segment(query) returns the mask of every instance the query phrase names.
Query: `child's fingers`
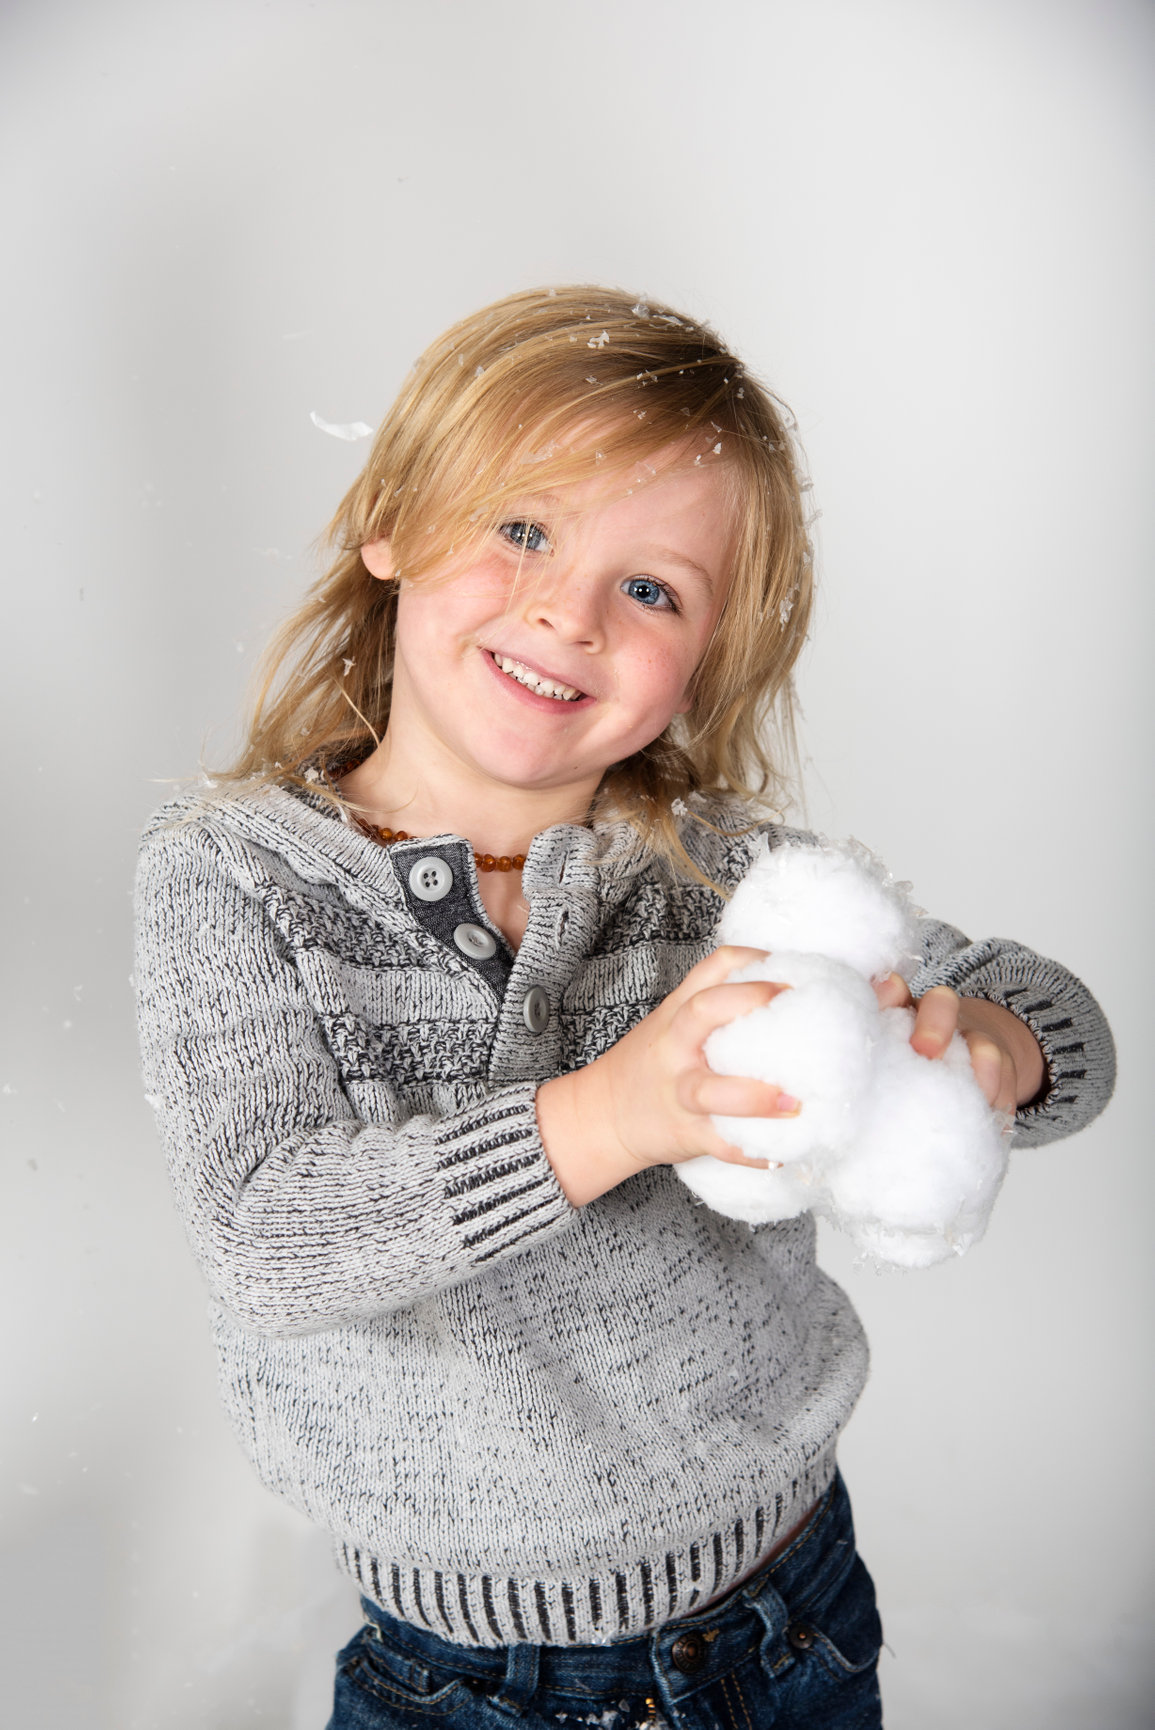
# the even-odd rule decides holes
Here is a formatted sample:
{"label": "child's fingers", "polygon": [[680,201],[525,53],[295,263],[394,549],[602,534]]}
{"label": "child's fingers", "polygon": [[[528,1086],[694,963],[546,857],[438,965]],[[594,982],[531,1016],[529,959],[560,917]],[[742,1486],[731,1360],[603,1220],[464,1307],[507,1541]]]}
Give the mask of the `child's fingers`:
{"label": "child's fingers", "polygon": [[779,1117],[796,1115],[799,1106],[774,1085],[743,1077],[716,1075],[704,1068],[698,1075],[684,1078],[680,1091],[684,1107],[693,1114],[696,1127],[691,1146],[670,1163],[708,1153],[723,1162],[758,1169],[776,1168],[779,1162],[747,1155],[741,1148],[724,1139],[710,1122],[710,1116],[745,1117]]}
{"label": "child's fingers", "polygon": [[1017,1103],[1017,1071],[1011,1055],[991,1037],[983,1032],[975,1030],[964,1033],[971,1061],[972,1071],[988,1102],[995,1110],[1014,1114]]}
{"label": "child's fingers", "polygon": [[746,1077],[715,1074],[706,1067],[682,1077],[679,1089],[679,1102],[683,1108],[703,1116],[752,1117],[795,1117],[801,1108],[798,1101],[773,1084]]}
{"label": "child's fingers", "polygon": [[920,1054],[930,1058],[940,1057],[949,1044],[958,1026],[960,1000],[958,994],[946,986],[935,986],[918,1001],[915,1026],[909,1043]]}
{"label": "child's fingers", "polygon": [[685,1038],[691,1048],[699,1049],[712,1032],[738,1018],[766,1006],[782,991],[791,988],[771,981],[748,980],[738,982],[715,984],[697,990],[679,1006],[673,1026],[676,1037]]}
{"label": "child's fingers", "polygon": [[873,980],[873,986],[880,1008],[885,1009],[910,1007],[913,1001],[907,982],[897,973],[891,972],[885,978]]}
{"label": "child's fingers", "polygon": [[719,1145],[711,1150],[713,1156],[722,1162],[761,1170],[780,1169],[782,1162],[759,1158],[749,1158],[738,1148],[730,1144],[719,1142]]}
{"label": "child's fingers", "polygon": [[985,1004],[982,1000],[962,999],[948,986],[933,987],[919,1002],[911,1044],[916,1051],[929,1058],[941,1057],[956,1032],[961,1032],[967,1043],[973,1073],[990,1105],[996,1110],[1013,1114],[1020,1100],[1020,1085],[1029,1090],[1031,1082],[1025,1078],[1021,1085],[1015,1053],[999,1026],[972,1025],[977,1018],[1017,1026],[1000,1006]]}

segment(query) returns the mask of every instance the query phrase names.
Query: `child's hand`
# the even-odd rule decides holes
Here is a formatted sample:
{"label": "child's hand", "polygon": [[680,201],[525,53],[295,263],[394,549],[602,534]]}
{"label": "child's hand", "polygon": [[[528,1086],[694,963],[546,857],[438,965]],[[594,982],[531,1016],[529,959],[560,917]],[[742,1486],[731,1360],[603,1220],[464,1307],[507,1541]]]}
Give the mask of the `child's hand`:
{"label": "child's hand", "polygon": [[714,1130],[710,1116],[794,1116],[799,1104],[773,1086],[753,1079],[715,1074],[706,1063],[703,1043],[714,1029],[769,1002],[783,987],[767,982],[725,983],[733,970],[765,957],[763,951],[730,945],[716,951],[692,969],[680,986],[640,1023],[592,1064],[544,1083],[537,1092],[537,1114],[543,1144],[568,1198],[578,1207],[645,1167],[711,1154],[723,1161],[764,1168],[767,1161],[748,1159]]}
{"label": "child's hand", "polygon": [[[911,1044],[918,1053],[933,1059],[941,1056],[957,1030],[968,1044],[973,1072],[989,1103],[994,1109],[1013,1114],[1017,1107],[1033,1099],[1043,1085],[1046,1070],[1043,1055],[1029,1028],[1007,1009],[980,998],[961,997],[947,986],[936,986],[918,1001]],[[875,988],[883,1007],[905,1007],[914,1004],[907,985],[896,973]]]}

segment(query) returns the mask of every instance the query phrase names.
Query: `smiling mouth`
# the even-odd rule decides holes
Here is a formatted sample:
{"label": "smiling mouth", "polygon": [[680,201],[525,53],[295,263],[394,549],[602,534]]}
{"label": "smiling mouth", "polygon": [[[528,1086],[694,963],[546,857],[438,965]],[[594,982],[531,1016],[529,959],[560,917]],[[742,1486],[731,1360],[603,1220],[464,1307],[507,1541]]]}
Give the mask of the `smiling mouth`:
{"label": "smiling mouth", "polygon": [[500,671],[534,693],[561,702],[575,702],[581,699],[585,693],[573,687],[540,675],[524,664],[508,656],[491,651],[491,658]]}

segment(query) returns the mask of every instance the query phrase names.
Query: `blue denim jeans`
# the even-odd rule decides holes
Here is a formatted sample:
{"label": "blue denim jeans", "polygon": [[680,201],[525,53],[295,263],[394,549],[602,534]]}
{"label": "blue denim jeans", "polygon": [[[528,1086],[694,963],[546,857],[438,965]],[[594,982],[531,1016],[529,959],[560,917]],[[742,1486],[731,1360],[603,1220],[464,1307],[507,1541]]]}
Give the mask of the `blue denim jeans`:
{"label": "blue denim jeans", "polygon": [[477,1648],[459,1646],[396,1619],[365,1599],[366,1624],[338,1656],[334,1711],[327,1730],[562,1730],[851,1730],[878,1730],[882,1722],[876,1671],[882,1635],[871,1578],[856,1553],[849,1501],[838,1477],[789,1548],[716,1606],[664,1626],[654,1633],[601,1646]]}

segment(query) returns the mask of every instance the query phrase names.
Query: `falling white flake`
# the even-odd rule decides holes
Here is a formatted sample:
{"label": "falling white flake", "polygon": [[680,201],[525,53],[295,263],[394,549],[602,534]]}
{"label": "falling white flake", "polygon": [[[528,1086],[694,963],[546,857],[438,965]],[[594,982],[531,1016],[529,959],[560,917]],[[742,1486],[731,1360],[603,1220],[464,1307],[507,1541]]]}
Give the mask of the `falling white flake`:
{"label": "falling white flake", "polygon": [[722,447],[721,442],[717,442],[712,449],[712,454],[716,455],[721,453]]}
{"label": "falling white flake", "polygon": [[642,318],[646,318],[650,316],[650,310],[644,301],[640,301],[631,308],[632,313],[637,317]]}
{"label": "falling white flake", "polygon": [[585,381],[589,384],[594,385],[598,383],[597,377],[593,375],[586,375]]}
{"label": "falling white flake", "polygon": [[318,429],[332,436],[348,441],[355,441],[372,436],[374,428],[360,420],[350,423],[331,423],[326,421],[315,411],[310,411],[310,419]]}
{"label": "falling white flake", "polygon": [[343,673],[346,678],[355,664],[355,658],[343,657]]}
{"label": "falling white flake", "polygon": [[610,340],[608,331],[603,329],[598,337],[594,338],[588,339],[587,346],[595,349],[599,349],[605,346]]}
{"label": "falling white flake", "polygon": [[315,766],[310,765],[304,772],[304,779],[311,784],[319,782],[321,778],[320,774]]}

